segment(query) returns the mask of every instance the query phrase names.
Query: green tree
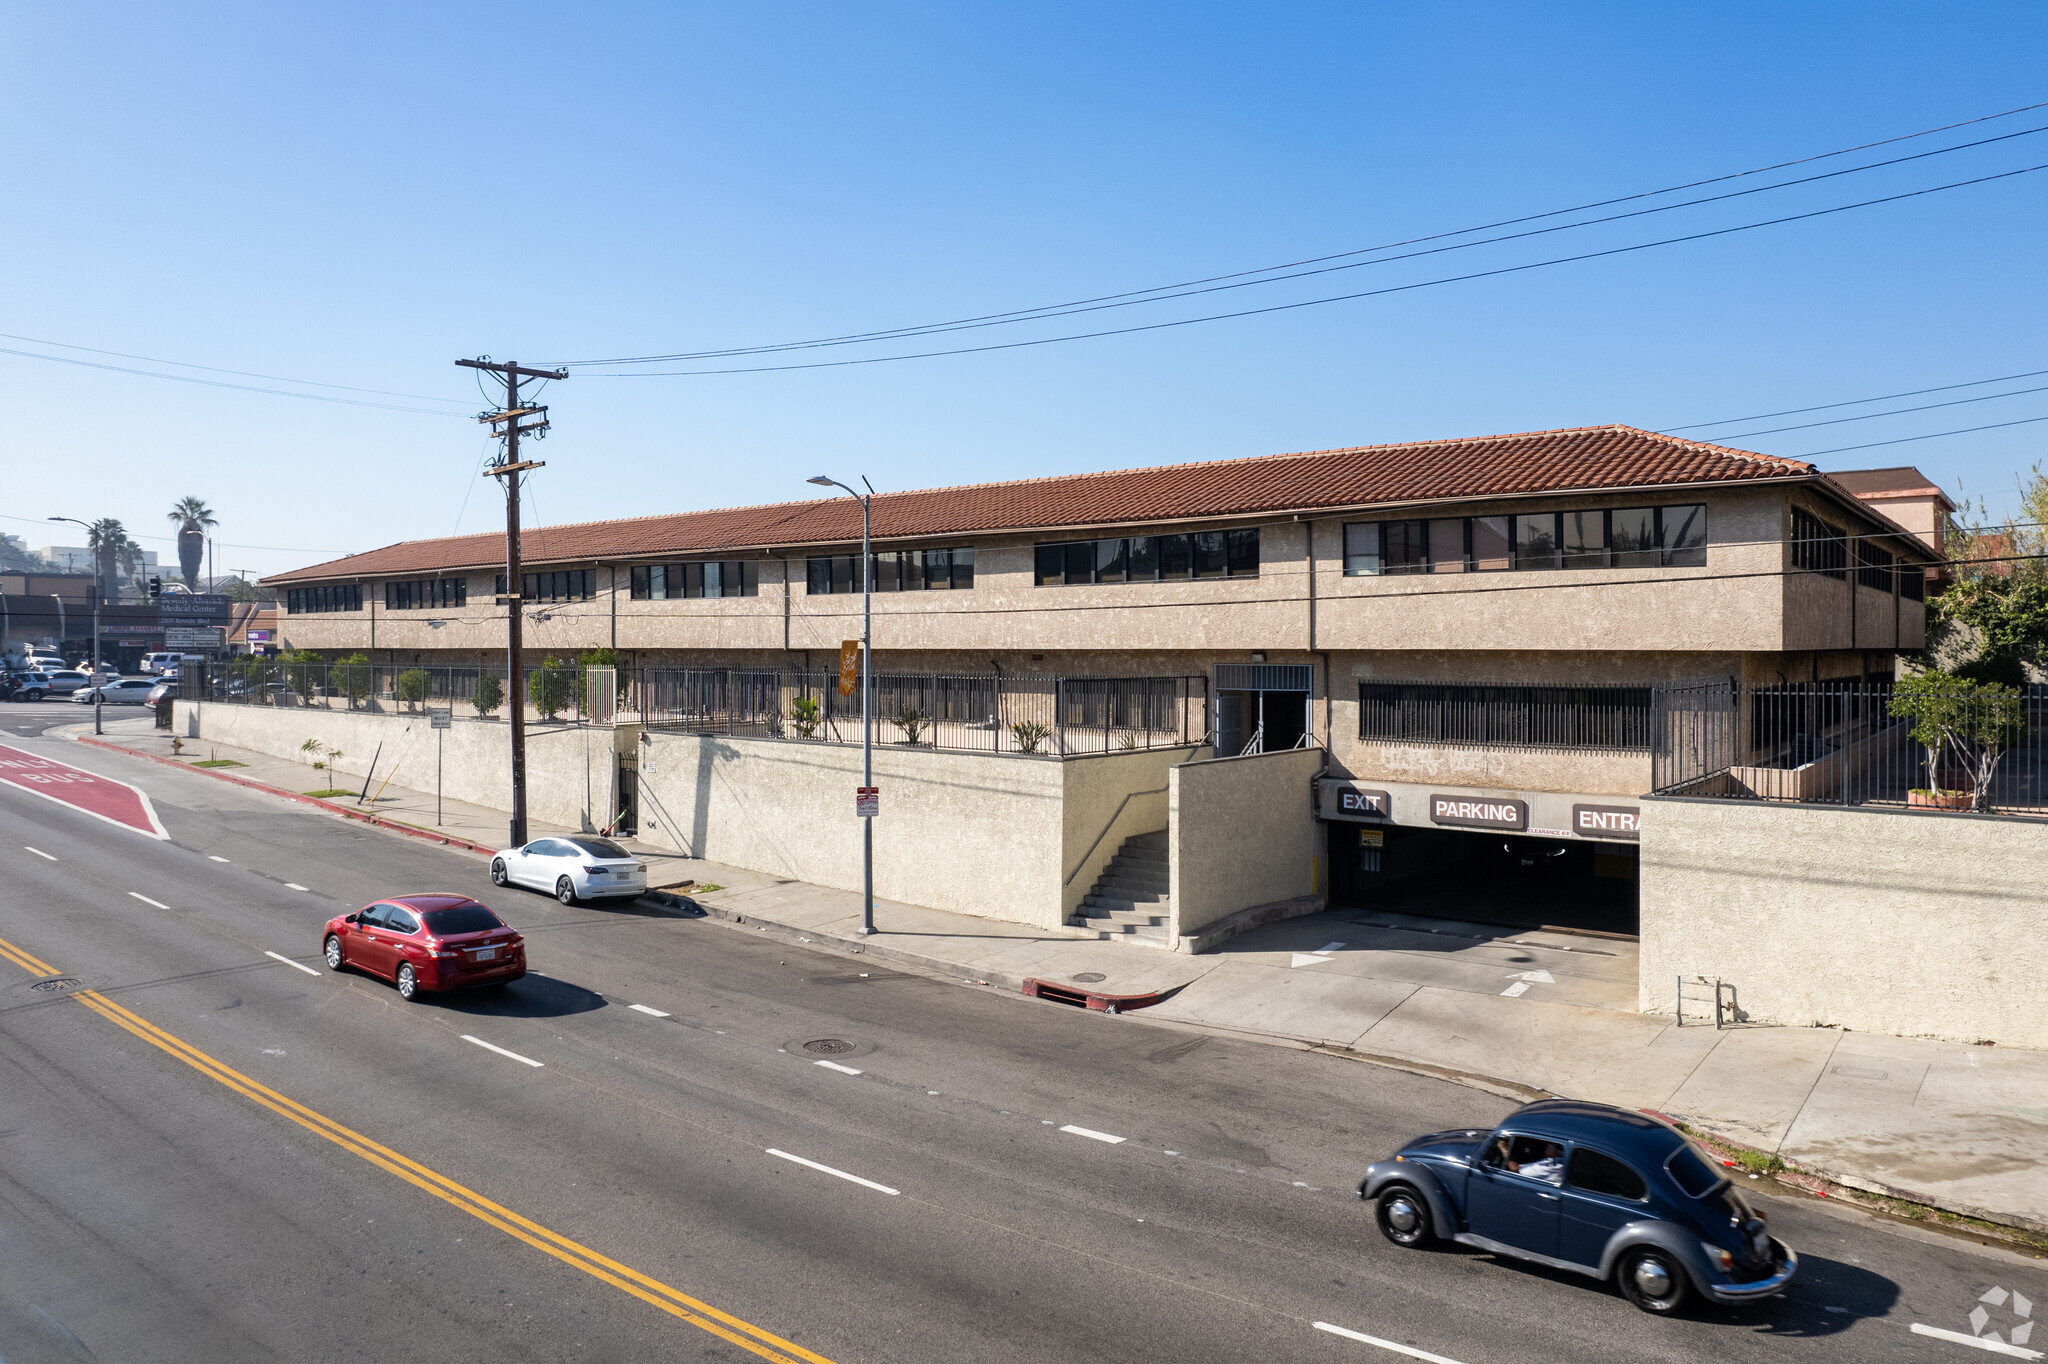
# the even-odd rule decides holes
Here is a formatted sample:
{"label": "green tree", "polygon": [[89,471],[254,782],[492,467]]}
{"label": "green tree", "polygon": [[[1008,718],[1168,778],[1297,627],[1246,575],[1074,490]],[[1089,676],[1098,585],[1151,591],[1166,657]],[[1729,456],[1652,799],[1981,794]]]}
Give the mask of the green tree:
{"label": "green tree", "polygon": [[571,704],[577,693],[576,685],[580,672],[572,661],[549,656],[534,677],[532,687],[535,708],[543,718],[554,719]]}
{"label": "green tree", "polygon": [[101,585],[104,600],[117,600],[119,583],[122,577],[132,575],[142,553],[140,547],[129,537],[122,522],[115,518],[101,518],[88,525],[87,541]]}
{"label": "green tree", "polygon": [[199,573],[204,561],[206,532],[217,525],[216,519],[204,500],[195,496],[187,496],[178,500],[166,518],[177,527],[177,540],[181,573],[189,590],[197,592]]}
{"label": "green tree", "polygon": [[1936,669],[1904,679],[1895,686],[1889,705],[1891,714],[1911,721],[1910,735],[1926,752],[1930,793],[1938,795],[1963,794],[1943,789],[1944,772],[1957,772],[1967,781],[1972,810],[1988,810],[1993,777],[2004,754],[2025,732],[2021,695],[2017,688],[1994,682],[1983,682]]}
{"label": "green tree", "polygon": [[1982,501],[1958,510],[1944,529],[1944,543],[1954,566],[1952,584],[1931,603],[1928,658],[1966,678],[2015,686],[2048,667],[2048,475],[2038,463],[2019,479],[2020,516],[1993,523]]}
{"label": "green tree", "polygon": [[352,708],[358,705],[370,695],[373,681],[373,667],[369,658],[364,654],[357,652],[338,659],[330,669],[330,680],[340,685]]}
{"label": "green tree", "polygon": [[504,704],[504,689],[499,679],[493,673],[483,672],[478,675],[472,694],[472,704],[480,716],[489,716]]}
{"label": "green tree", "polygon": [[414,709],[427,698],[430,686],[430,677],[425,669],[413,668],[400,673],[394,681],[394,697],[409,710]]}
{"label": "green tree", "polygon": [[285,679],[291,690],[303,696],[309,695],[312,689],[324,676],[324,670],[317,667],[323,663],[323,655],[316,651],[302,648],[286,650],[282,655]]}
{"label": "green tree", "polygon": [[616,688],[621,680],[618,676],[620,668],[619,655],[617,650],[607,647],[582,650],[577,659],[574,686],[574,699],[579,710],[587,713],[589,704],[587,693],[588,671],[594,668],[608,668],[614,671]]}

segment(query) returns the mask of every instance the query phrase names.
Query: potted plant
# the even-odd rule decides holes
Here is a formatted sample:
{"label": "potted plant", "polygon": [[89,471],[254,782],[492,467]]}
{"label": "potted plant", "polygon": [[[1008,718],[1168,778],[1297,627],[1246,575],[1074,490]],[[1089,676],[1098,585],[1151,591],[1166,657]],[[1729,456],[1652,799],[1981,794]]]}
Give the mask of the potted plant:
{"label": "potted plant", "polygon": [[1911,722],[1910,738],[1925,750],[1929,786],[1909,791],[1908,806],[1918,808],[1987,811],[1995,772],[2006,751],[2021,737],[2025,729],[2019,689],[1998,683],[1978,681],[1941,670],[1930,670],[1899,682],[1888,705],[1891,713]]}

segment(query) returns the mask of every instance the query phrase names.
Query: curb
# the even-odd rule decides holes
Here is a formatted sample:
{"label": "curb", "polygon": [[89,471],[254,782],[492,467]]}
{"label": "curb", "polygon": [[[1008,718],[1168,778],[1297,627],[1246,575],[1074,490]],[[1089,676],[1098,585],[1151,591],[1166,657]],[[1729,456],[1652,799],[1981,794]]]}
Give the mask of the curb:
{"label": "curb", "polygon": [[497,850],[450,835],[439,834],[363,812],[343,807],[326,800],[210,769],[198,768],[178,759],[134,749],[83,735],[73,735],[74,741],[97,748],[160,763],[183,771],[196,773],[321,809],[344,818],[440,845],[458,848],[487,856],[494,854]]}
{"label": "curb", "polygon": [[991,973],[981,978],[963,976],[958,963],[878,942],[879,935],[866,938],[842,935],[764,918],[665,891],[656,891],[643,898],[665,897],[664,903],[682,902],[694,905],[707,916],[738,926],[749,926],[794,935],[815,944],[822,944],[852,953],[911,965],[949,978],[1020,993],[1026,988],[1024,978],[1000,973]]}
{"label": "curb", "polygon": [[1125,994],[1112,994],[1032,977],[1023,980],[1021,990],[1025,996],[1111,1014],[1118,1014],[1144,1008],[1162,1001],[1168,992],[1157,991]]}

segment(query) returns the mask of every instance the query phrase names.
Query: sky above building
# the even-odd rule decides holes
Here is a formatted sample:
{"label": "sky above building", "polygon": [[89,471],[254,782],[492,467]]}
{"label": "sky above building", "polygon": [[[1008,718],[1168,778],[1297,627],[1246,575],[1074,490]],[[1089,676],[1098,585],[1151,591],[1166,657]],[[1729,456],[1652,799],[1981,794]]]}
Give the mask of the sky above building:
{"label": "sky above building", "polygon": [[[45,516],[113,517],[171,561],[170,504],[196,493],[217,511],[217,569],[271,572],[387,543],[502,525],[475,377],[451,362],[481,353],[531,364],[743,349],[979,318],[1333,256],[1305,278],[1231,278],[1223,290],[866,343],[621,367],[580,367],[556,385],[528,515],[552,523],[809,497],[811,473],[898,489],[1353,445],[1621,422],[1849,468],[1911,463],[1998,513],[2048,440],[2048,410],[2048,378],[2048,356],[2040,250],[2048,184],[2047,107],[1768,172],[1474,233],[1465,230],[1754,170],[2048,102],[2048,12],[2037,6],[1072,5],[160,6],[16,6],[0,25],[0,174],[5,180],[0,527],[42,545]],[[1934,388],[1943,392],[1744,422],[1734,419]]]}

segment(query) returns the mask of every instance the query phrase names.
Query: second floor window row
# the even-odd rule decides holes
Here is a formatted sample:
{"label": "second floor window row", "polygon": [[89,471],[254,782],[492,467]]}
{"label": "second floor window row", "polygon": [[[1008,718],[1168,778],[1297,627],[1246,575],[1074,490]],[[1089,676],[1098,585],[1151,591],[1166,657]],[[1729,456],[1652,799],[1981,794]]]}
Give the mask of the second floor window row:
{"label": "second floor window row", "polygon": [[1259,530],[1250,529],[1044,543],[1035,546],[1034,579],[1036,586],[1143,582],[1258,577],[1260,564]]}
{"label": "second floor window row", "polygon": [[759,561],[747,560],[634,566],[631,571],[631,597],[636,600],[656,600],[689,598],[755,597],[759,595]]}
{"label": "second floor window row", "polygon": [[[588,600],[594,596],[595,571],[590,569],[523,574],[522,598],[526,601]],[[500,573],[496,578],[496,590],[499,595],[506,594],[506,576]]]}
{"label": "second floor window row", "polygon": [[1705,567],[1706,563],[1706,508],[1699,503],[1668,506],[1493,516],[1350,523],[1345,526],[1344,569],[1345,576],[1587,568]]}
{"label": "second floor window row", "polygon": [[442,607],[460,607],[466,605],[467,579],[455,578],[385,582],[384,587],[384,605],[387,610],[403,610]]}
{"label": "second floor window row", "polygon": [[[940,590],[968,590],[973,588],[975,553],[972,547],[879,552],[872,556],[873,592]],[[859,554],[810,557],[807,564],[807,590],[810,596],[862,592],[864,583]]]}
{"label": "second floor window row", "polygon": [[358,584],[335,584],[315,587],[288,589],[286,595],[286,614],[300,614],[357,611],[362,610],[362,587]]}

